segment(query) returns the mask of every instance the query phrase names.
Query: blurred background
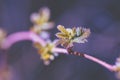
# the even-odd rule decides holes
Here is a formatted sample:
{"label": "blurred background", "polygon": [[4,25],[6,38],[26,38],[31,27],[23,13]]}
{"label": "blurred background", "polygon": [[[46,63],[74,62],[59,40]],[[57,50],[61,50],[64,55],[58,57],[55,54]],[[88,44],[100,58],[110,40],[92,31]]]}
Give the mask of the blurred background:
{"label": "blurred background", "polygon": [[[118,58],[120,51],[120,1],[118,0],[0,0],[0,27],[1,27],[6,30],[9,34],[19,31],[25,31],[29,29],[32,25],[30,21],[30,17],[31,13],[36,12],[42,7],[47,6],[51,11],[51,21],[55,21],[55,28],[52,30],[50,30],[51,38],[53,40],[56,38],[54,34],[58,31],[56,27],[56,26],[60,24],[65,26],[66,27],[80,26],[88,28],[90,28],[92,33],[88,39],[88,42],[84,44],[76,44],[74,49],[77,51],[89,54],[96,57],[101,59],[111,64],[114,64],[117,56]],[[55,59],[49,66],[45,66],[42,61],[41,61],[36,49],[34,48],[32,43],[29,41],[23,41],[13,45],[9,50],[8,57],[8,64],[12,67],[14,75],[14,76],[13,80],[117,80],[114,73],[111,72],[106,69],[100,65],[80,57],[70,55],[66,55],[60,54],[61,55]]]}

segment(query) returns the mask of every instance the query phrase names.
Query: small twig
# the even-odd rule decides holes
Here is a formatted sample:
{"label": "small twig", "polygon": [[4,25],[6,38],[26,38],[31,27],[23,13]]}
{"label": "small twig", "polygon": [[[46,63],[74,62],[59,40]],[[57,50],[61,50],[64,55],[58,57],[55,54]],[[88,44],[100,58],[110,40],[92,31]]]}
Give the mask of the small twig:
{"label": "small twig", "polygon": [[68,54],[67,50],[62,48],[61,48],[56,47],[52,49],[52,52],[59,53]]}
{"label": "small twig", "polygon": [[[116,69],[114,65],[111,65],[99,59],[94,57],[87,54],[85,54],[78,52],[72,50],[72,48],[62,49],[62,48],[57,48],[57,49],[56,48],[54,49],[55,52],[62,52],[62,53],[68,53],[73,55],[76,55],[81,57],[83,57],[97,63],[108,69],[108,70],[110,70],[110,71],[115,71],[116,72]],[[56,50],[55,49],[56,49]]]}

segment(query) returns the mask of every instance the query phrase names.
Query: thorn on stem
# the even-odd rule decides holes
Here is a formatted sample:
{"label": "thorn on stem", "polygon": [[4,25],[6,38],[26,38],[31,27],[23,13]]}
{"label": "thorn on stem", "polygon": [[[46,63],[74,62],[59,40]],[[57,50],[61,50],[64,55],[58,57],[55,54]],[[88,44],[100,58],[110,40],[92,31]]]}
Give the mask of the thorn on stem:
{"label": "thorn on stem", "polygon": [[72,47],[68,47],[70,48],[67,48],[68,53],[74,55],[82,57],[84,57],[84,54],[79,52],[74,51],[73,52]]}

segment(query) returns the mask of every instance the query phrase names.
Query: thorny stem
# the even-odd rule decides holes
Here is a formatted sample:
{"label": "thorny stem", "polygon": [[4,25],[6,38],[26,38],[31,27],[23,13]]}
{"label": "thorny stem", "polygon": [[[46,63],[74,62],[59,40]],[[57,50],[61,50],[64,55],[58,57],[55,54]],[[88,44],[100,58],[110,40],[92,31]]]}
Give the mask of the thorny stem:
{"label": "thorny stem", "polygon": [[[116,69],[114,65],[111,65],[95,57],[91,56],[87,54],[84,54],[79,52],[73,51],[73,50],[69,48],[69,49],[55,48],[53,49],[53,53],[54,51],[57,52],[62,53],[60,52],[64,53],[68,54],[68,53],[73,55],[77,55],[78,56],[83,57],[97,63],[108,69],[108,70],[116,72]],[[55,50],[55,49],[56,49],[57,50]]]}
{"label": "thorny stem", "polygon": [[[2,47],[3,49],[7,49],[13,45],[14,43],[24,40],[30,40],[34,42],[38,42],[42,45],[44,45],[42,46],[46,45],[46,42],[34,33],[29,31],[27,32],[23,31],[25,32],[19,32],[12,34],[6,38],[7,39],[3,42]],[[85,54],[78,52],[72,50],[72,48],[65,49],[59,48],[56,47],[55,49],[54,47],[52,51],[54,52],[68,54],[68,53],[73,55],[77,55],[78,56],[83,57],[97,63],[101,65],[111,71],[116,71],[116,68],[114,66],[107,63],[99,59],[94,57],[87,54]]]}
{"label": "thorny stem", "polygon": [[76,55],[82,57],[83,57],[90,60],[95,62],[103,66],[109,70],[112,71],[116,71],[116,68],[114,66],[107,63],[99,59],[94,57],[87,54],[84,54],[79,52],[73,51],[71,47],[67,49],[68,53],[71,54]]}

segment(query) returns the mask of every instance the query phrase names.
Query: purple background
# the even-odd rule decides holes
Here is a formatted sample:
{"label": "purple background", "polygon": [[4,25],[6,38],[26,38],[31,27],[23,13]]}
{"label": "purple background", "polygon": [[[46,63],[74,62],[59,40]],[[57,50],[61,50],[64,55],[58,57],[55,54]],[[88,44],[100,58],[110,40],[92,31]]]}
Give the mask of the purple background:
{"label": "purple background", "polygon": [[[117,56],[118,58],[120,51],[120,1],[118,0],[0,0],[0,26],[5,29],[8,33],[8,34],[13,33],[19,31],[28,30],[32,25],[29,19],[30,14],[33,12],[37,12],[42,6],[46,6],[50,8],[51,10],[51,20],[55,22],[56,24],[54,29],[50,31],[51,33],[51,38],[54,39],[56,38],[54,34],[58,31],[55,27],[59,24],[63,25],[66,27],[81,26],[85,27],[90,28],[92,33],[88,39],[89,42],[84,44],[76,44],[75,46],[75,50],[77,51],[86,53],[94,56],[106,61],[107,62],[113,65]],[[54,60],[50,66],[44,66],[41,60],[40,60],[36,50],[32,45],[33,44],[29,41],[25,41],[14,44],[11,48],[10,48],[8,56],[8,64],[11,65],[14,70],[15,73],[14,80],[117,80],[114,74],[98,64],[95,63],[80,57],[68,55],[65,55],[61,54],[55,61]]]}

